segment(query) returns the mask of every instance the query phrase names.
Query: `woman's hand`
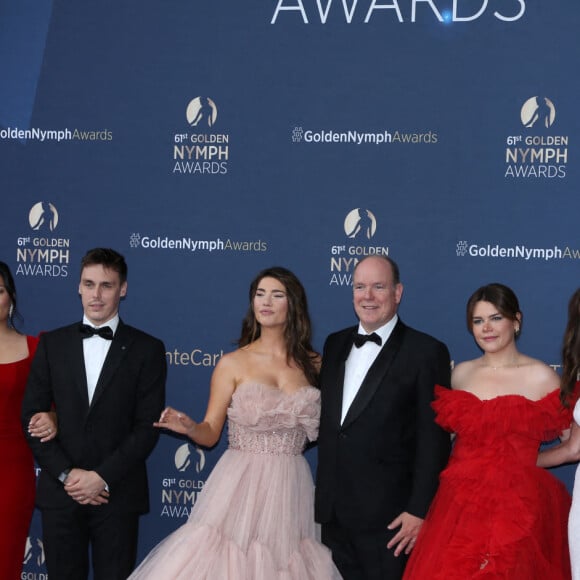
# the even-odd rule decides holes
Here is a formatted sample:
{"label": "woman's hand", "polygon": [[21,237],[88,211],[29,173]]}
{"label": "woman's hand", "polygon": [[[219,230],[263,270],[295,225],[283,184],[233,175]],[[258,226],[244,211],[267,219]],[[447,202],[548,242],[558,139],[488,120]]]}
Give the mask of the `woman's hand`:
{"label": "woman's hand", "polygon": [[541,451],[538,456],[537,463],[537,467],[552,467],[566,463],[580,462],[580,427],[573,420],[569,437],[559,444]]}
{"label": "woman's hand", "polygon": [[40,412],[33,415],[29,422],[28,429],[29,434],[33,437],[39,438],[42,443],[49,441],[55,438],[58,430],[57,425],[57,417],[55,411],[49,412]]}
{"label": "woman's hand", "polygon": [[159,421],[154,423],[155,427],[167,429],[179,434],[186,435],[192,439],[193,432],[197,424],[187,415],[170,407],[166,407],[164,411],[161,414]]}

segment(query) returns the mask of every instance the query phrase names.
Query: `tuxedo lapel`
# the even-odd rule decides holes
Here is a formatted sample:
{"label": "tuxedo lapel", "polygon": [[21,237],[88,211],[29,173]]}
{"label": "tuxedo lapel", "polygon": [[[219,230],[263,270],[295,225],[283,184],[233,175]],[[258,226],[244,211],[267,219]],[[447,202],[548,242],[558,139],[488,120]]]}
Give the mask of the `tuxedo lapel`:
{"label": "tuxedo lapel", "polygon": [[332,383],[331,384],[336,386],[332,391],[332,396],[329,402],[330,402],[331,406],[329,410],[329,415],[333,425],[340,425],[342,409],[343,389],[345,366],[345,359],[340,359],[336,365],[336,374]]}
{"label": "tuxedo lapel", "polygon": [[327,411],[333,425],[340,426],[342,414],[342,405],[344,384],[345,364],[353,344],[353,338],[356,333],[356,327],[353,327],[352,332],[346,333],[344,340],[339,344],[336,353],[333,357],[334,361],[327,365],[332,370],[332,374],[327,382],[331,390],[331,395],[328,399]]}
{"label": "tuxedo lapel", "polygon": [[119,366],[128,352],[128,347],[132,339],[130,333],[125,325],[120,321],[116,332],[104,362],[93,396],[91,403],[92,408],[113,379],[116,372]]}
{"label": "tuxedo lapel", "polygon": [[399,320],[386,343],[369,369],[348,411],[342,426],[344,428],[351,424],[370,403],[375,393],[381,384],[398,352],[402,343],[405,331],[405,325]]}
{"label": "tuxedo lapel", "polygon": [[86,405],[86,409],[89,406],[86,370],[84,359],[83,342],[83,338],[79,330],[79,325],[73,325],[70,329],[70,343],[64,346],[68,354],[67,358],[70,362],[74,384]]}

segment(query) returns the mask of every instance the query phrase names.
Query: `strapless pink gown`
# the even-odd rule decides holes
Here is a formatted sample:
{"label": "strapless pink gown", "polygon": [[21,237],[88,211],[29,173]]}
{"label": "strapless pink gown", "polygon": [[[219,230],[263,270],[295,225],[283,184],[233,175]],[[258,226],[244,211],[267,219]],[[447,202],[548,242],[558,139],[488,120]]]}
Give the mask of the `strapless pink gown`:
{"label": "strapless pink gown", "polygon": [[332,561],[330,551],[316,540],[313,510],[313,482],[309,466],[301,453],[307,441],[317,439],[320,410],[320,392],[314,387],[305,387],[291,394],[261,384],[243,383],[235,391],[228,412],[229,446],[210,475],[186,523],[155,547],[129,579],[182,580],[318,580],[341,579]]}

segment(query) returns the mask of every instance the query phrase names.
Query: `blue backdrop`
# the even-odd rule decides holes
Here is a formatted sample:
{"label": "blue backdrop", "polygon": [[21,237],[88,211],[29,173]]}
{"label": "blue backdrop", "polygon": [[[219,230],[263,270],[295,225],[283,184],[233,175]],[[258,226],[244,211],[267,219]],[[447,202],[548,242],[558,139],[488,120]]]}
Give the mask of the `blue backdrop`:
{"label": "blue backdrop", "polygon": [[[318,349],[329,332],[353,323],[350,278],[355,261],[370,253],[386,253],[399,262],[405,287],[401,315],[404,321],[445,341],[457,362],[479,354],[464,324],[464,304],[475,287],[496,280],[512,286],[520,298],[525,320],[520,349],[557,367],[568,298],[580,282],[578,121],[580,5],[563,0],[246,0],[91,1],[87,2],[0,0],[0,174],[3,202],[0,217],[0,255],[15,271],[26,332],[33,334],[79,319],[81,307],[77,294],[80,258],[90,246],[111,246],[125,254],[129,265],[129,292],[120,312],[125,320],[165,340],[169,365],[168,402],[201,419],[205,409],[210,374],[222,353],[233,349],[246,308],[249,282],[260,268],[276,264],[295,270],[308,291]],[[149,461],[152,510],[141,522],[140,556],[184,521],[226,442],[206,451],[164,434]],[[23,578],[45,579],[39,518],[35,513]],[[556,470],[571,489],[573,468]],[[307,454],[314,468],[316,452]]]}

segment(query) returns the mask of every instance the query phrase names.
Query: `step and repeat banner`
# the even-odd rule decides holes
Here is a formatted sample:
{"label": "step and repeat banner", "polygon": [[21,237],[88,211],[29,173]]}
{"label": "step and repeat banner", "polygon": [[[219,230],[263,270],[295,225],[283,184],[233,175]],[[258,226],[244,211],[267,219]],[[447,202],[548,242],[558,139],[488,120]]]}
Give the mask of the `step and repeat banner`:
{"label": "step and repeat banner", "polygon": [[[568,299],[580,283],[579,118],[580,4],[563,0],[109,0],[74,3],[58,0],[0,0],[0,177],[1,183],[0,256],[15,272],[25,331],[31,335],[80,319],[81,307],[77,292],[80,259],[89,247],[110,246],[125,254],[129,267],[128,295],[120,307],[123,320],[163,339],[169,364],[167,402],[201,419],[206,407],[210,374],[222,355],[235,348],[252,278],[262,268],[278,264],[294,270],[307,288],[318,350],[329,332],[354,323],[351,278],[356,261],[370,254],[388,255],[399,263],[405,290],[400,312],[402,320],[447,342],[455,362],[479,355],[465,324],[465,302],[475,288],[492,281],[504,282],[518,293],[525,318],[520,350],[558,367]],[[139,557],[185,520],[226,443],[226,437],[211,451],[164,433],[149,461],[152,511],[141,520]],[[39,514],[34,514],[22,578],[46,579]],[[570,467],[554,470],[571,489],[574,471]],[[316,449],[306,455],[315,470]]]}

